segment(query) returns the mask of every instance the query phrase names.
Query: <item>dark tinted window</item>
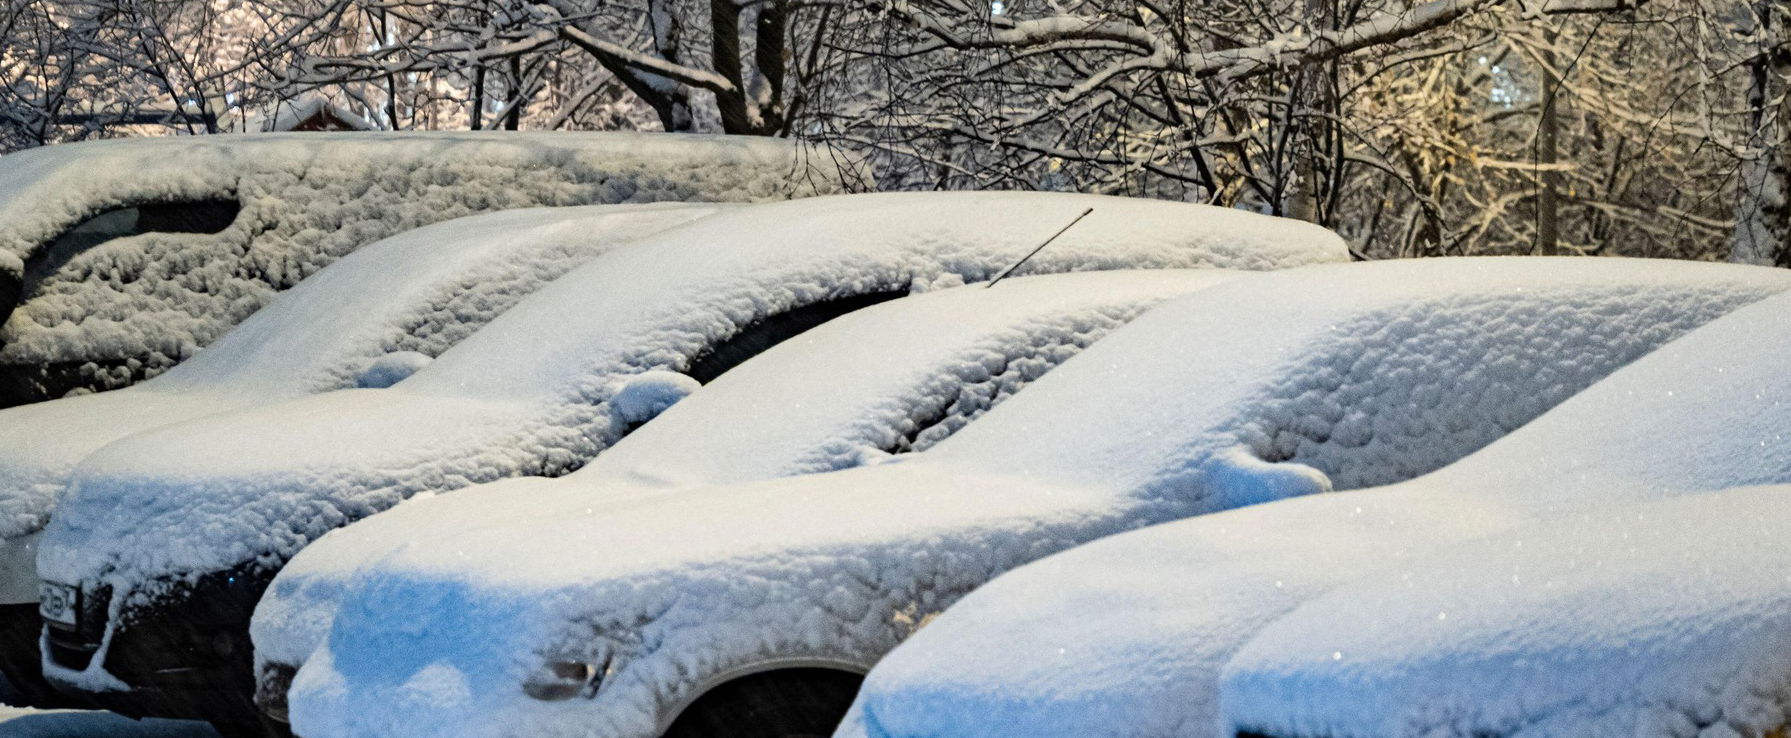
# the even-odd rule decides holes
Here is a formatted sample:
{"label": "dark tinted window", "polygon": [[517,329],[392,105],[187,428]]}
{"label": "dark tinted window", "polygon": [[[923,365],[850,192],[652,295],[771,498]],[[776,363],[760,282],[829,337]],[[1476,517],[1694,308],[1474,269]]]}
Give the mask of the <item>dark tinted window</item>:
{"label": "dark tinted window", "polygon": [[685,373],[705,385],[730,369],[781,342],[832,319],[856,310],[908,295],[904,290],[846,296],[804,306],[754,322],[735,335],[715,345],[695,359]]}
{"label": "dark tinted window", "polygon": [[22,292],[26,295],[34,293],[37,284],[58,270],[81,252],[114,239],[154,232],[211,234],[223,231],[233,223],[241,209],[240,203],[230,199],[209,199],[205,200],[149,203],[104,211],[80,223],[37,250],[28,258]]}

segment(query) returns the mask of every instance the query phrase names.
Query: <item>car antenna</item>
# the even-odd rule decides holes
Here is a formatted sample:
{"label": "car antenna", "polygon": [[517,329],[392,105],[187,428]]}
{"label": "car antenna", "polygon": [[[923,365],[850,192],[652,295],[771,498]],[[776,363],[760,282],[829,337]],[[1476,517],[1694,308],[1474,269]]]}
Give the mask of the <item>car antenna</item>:
{"label": "car antenna", "polygon": [[1088,215],[1092,213],[1095,208],[1089,207],[1020,260],[1000,273],[984,287],[991,288],[997,283],[1008,276]]}

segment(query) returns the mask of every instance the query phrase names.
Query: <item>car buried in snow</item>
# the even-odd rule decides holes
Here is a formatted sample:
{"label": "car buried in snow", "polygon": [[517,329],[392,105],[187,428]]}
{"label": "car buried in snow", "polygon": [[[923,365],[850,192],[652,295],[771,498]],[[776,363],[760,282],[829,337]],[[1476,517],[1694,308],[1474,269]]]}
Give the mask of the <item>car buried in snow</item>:
{"label": "car buried in snow", "polygon": [[327,634],[294,676],[286,706],[298,734],[338,736],[681,736],[810,730],[817,713],[840,714],[861,672],[959,598],[1005,570],[1088,541],[1137,527],[1267,501],[1399,481],[1436,469],[1498,438],[1623,365],[1713,318],[1786,289],[1791,275],[1754,267],[1618,260],[1494,258],[1315,266],[1241,279],[1163,304],[1116,331],[930,450],[868,467],[609,502],[591,494],[589,515],[495,514],[449,531],[429,530],[422,514],[409,542],[361,564],[344,589]]}
{"label": "car buried in snow", "polygon": [[93,451],[132,434],[183,421],[345,388],[376,388],[394,384],[550,281],[616,246],[718,211],[727,206],[666,203],[513,210],[445,221],[385,239],[346,256],[273,301],[195,357],[164,374],[117,391],[78,396],[0,410],[0,558],[0,673],[15,693],[9,699],[46,707],[66,701],[42,682],[38,642],[42,627],[35,559],[41,533],[76,465]]}
{"label": "car buried in snow", "polygon": [[362,245],[433,222],[502,209],[663,201],[755,201],[843,191],[842,178],[857,173],[818,165],[798,146],[752,137],[678,136],[613,133],[414,132],[227,135],[104,140],[40,147],[0,158],[0,408],[58,397],[73,391],[116,389],[155,375],[194,354],[284,290]]}
{"label": "car buried in snow", "polygon": [[346,390],[170,426],[119,441],[90,455],[77,470],[42,539],[37,566],[48,587],[75,599],[75,612],[46,622],[44,674],[55,687],[124,713],[204,718],[233,731],[257,723],[247,626],[254,604],[279,568],[310,540],[422,492],[440,492],[516,476],[558,476],[574,470],[681,396],[771,345],[842,314],[923,289],[987,280],[1021,262],[1063,224],[1084,218],[1021,267],[1030,274],[1134,268],[1274,268],[1348,259],[1341,238],[1310,224],[1206,206],[1100,196],[990,192],[856,195],[810,198],[735,208],[608,252],[542,289],[396,386],[382,390]]}
{"label": "car buried in snow", "polygon": [[767,350],[661,414],[576,473],[554,480],[516,479],[410,503],[332,533],[304,549],[281,572],[259,603],[252,626],[257,666],[257,698],[264,710],[283,721],[285,692],[294,672],[328,631],[340,595],[358,567],[406,544],[416,529],[444,532],[477,525],[522,505],[540,519],[597,514],[608,500],[639,500],[693,486],[752,481],[870,465],[933,446],[1154,304],[1247,275],[1228,270],[1154,270],[1079,273],[1012,278],[992,290],[976,284],[895,300],[851,313]]}
{"label": "car buried in snow", "polygon": [[[1779,559],[1744,539],[1750,532],[1782,530],[1782,521],[1743,525],[1702,542],[1706,552],[1675,558],[1689,542],[1674,527],[1710,529],[1694,499],[1714,490],[1791,481],[1791,384],[1782,368],[1791,357],[1791,295],[1779,295],[1732,312],[1638,359],[1504,438],[1432,474],[1385,487],[1276,503],[1126,533],[1014,570],[968,597],[876,666],[838,737],[981,736],[1009,730],[1035,736],[1412,736],[1765,735],[1791,707],[1781,681],[1758,693],[1761,659],[1720,662],[1756,633],[1772,633],[1747,645],[1768,659],[1782,654],[1782,569],[1746,571],[1746,567]],[[1755,514],[1769,517],[1781,503],[1763,503]],[[1560,619],[1535,619],[1561,602]],[[1733,507],[1712,497],[1711,510]]]}

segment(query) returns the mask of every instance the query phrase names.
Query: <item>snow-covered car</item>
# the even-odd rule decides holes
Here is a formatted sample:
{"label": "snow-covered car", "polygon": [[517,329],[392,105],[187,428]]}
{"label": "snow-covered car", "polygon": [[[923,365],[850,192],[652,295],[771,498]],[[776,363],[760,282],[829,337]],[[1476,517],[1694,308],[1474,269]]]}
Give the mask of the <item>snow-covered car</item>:
{"label": "snow-covered car", "polygon": [[[1275,503],[1126,533],[1017,569],[970,595],[877,665],[839,736],[976,736],[1010,732],[1041,736],[1139,736],[1326,735],[1308,729],[1338,694],[1308,694],[1294,674],[1264,668],[1243,671],[1224,693],[1238,696],[1235,726],[1223,721],[1220,680],[1228,662],[1272,621],[1359,578],[1375,574],[1410,589],[1360,605],[1378,616],[1405,611],[1393,602],[1432,589],[1480,583],[1470,570],[1437,568],[1471,541],[1539,522],[1572,519],[1598,507],[1746,485],[1791,481],[1791,384],[1782,368],[1791,357],[1791,296],[1780,296],[1737,310],[1641,358],[1484,449],[1429,475],[1387,487]],[[1466,703],[1493,709],[1494,695],[1477,693],[1471,680],[1434,685],[1434,690],[1456,690],[1457,702],[1413,704],[1406,718]],[[1337,629],[1337,643],[1321,652],[1349,678],[1356,654]],[[1505,594],[1519,598],[1528,586],[1549,586],[1553,569],[1519,574]],[[1687,592],[1728,581],[1732,572],[1711,572],[1714,582],[1658,581],[1649,585]],[[1577,561],[1592,567],[1604,560],[1601,535],[1582,540]],[[1580,616],[1619,625],[1630,603],[1611,601],[1608,610]],[[1324,718],[1343,724],[1378,706],[1367,700]],[[1431,612],[1430,617],[1476,622],[1481,614],[1468,609]],[[1538,667],[1570,654],[1538,651]],[[1510,735],[1505,726],[1461,735]],[[1562,348],[1579,345],[1577,336],[1562,334]],[[1308,624],[1335,614],[1314,610]]]}
{"label": "snow-covered car", "polygon": [[1779,736],[1791,727],[1791,551],[1791,486],[1751,487],[1570,513],[1557,520],[1438,550],[1433,559],[1350,582],[1271,623],[1233,656],[1222,675],[1221,702],[1228,726],[1249,726],[1238,735],[1323,737],[1430,738],[1581,736]]}
{"label": "snow-covered car", "polygon": [[841,173],[830,165],[809,166],[810,157],[793,145],[752,137],[700,137],[615,133],[514,133],[460,132],[234,135],[105,140],[36,148],[0,158],[0,407],[62,396],[74,389],[114,389],[156,374],[190,356],[298,281],[362,245],[433,222],[496,210],[541,206],[713,200],[754,201],[841,191]]}
{"label": "snow-covered car", "polygon": [[831,318],[921,289],[987,280],[1015,265],[1066,224],[1082,220],[1023,264],[1025,274],[1137,268],[1222,267],[1260,269],[1348,259],[1341,238],[1310,224],[1206,206],[1102,196],[992,192],[882,194],[808,198],[732,209],[607,253],[529,297],[398,385],[385,390],[347,390],[172,426],[119,441],[89,456],[78,469],[41,542],[37,567],[47,589],[75,605],[46,619],[45,677],[116,711],[202,717],[223,723],[255,719],[248,624],[255,602],[280,566],[322,533],[391,507],[419,492],[439,492],[516,476],[557,476],[572,471],[683,395],[769,346]]}
{"label": "snow-covered car", "polygon": [[703,489],[610,505],[593,498],[589,515],[502,515],[454,531],[412,530],[412,542],[362,566],[344,592],[328,635],[295,676],[287,698],[292,725],[299,734],[341,736],[467,735],[632,736],[825,732],[850,699],[857,675],[950,604],[1002,571],[1081,543],[1136,527],[1259,502],[1396,481],[1435,469],[1490,442],[1638,356],[1719,315],[1787,288],[1791,274],[1750,267],[1591,259],[1453,259],[1319,266],[1239,280],[1164,304],[1127,324],[930,450],[870,467]]}
{"label": "snow-covered car", "polygon": [[74,397],[0,410],[0,587],[0,674],[31,703],[53,704],[56,696],[40,678],[37,541],[76,465],[91,452],[128,435],[183,421],[345,388],[388,386],[403,378],[550,281],[614,247],[728,207],[666,203],[515,210],[457,219],[409,231],[358,250],[282,295],[204,351],[166,373],[122,390]]}
{"label": "snow-covered car", "polygon": [[1015,278],[992,290],[975,285],[910,297],[857,311],[794,338],[741,365],[631,434],[576,473],[554,480],[520,478],[404,505],[328,535],[301,551],[281,572],[259,603],[252,625],[259,699],[264,710],[283,718],[285,690],[298,666],[315,650],[327,632],[341,593],[357,567],[409,542],[414,530],[453,531],[514,513],[520,499],[536,520],[592,514],[594,503],[643,497],[699,484],[736,483],[862,466],[931,447],[1153,304],[1245,275],[1220,269],[1097,272]]}

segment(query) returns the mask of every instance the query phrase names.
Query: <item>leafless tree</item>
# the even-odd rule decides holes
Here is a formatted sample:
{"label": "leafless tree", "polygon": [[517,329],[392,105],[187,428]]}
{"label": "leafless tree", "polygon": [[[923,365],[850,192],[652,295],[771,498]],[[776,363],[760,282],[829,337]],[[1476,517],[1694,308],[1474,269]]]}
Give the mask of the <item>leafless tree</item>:
{"label": "leafless tree", "polygon": [[289,0],[279,3],[247,3],[216,0],[7,0],[0,19],[0,123],[7,148],[137,131],[148,126],[194,133],[212,133],[231,127],[232,112],[240,116],[272,96],[263,82],[334,31],[348,0]]}
{"label": "leafless tree", "polygon": [[1791,263],[1791,147],[1786,147],[1787,17],[1777,0],[1185,0],[276,0],[0,0],[0,145],[9,148],[152,128],[194,133],[253,127],[253,119],[301,95],[323,94],[387,128],[645,129],[807,137],[861,152],[875,162],[884,188],[1009,188],[1069,189],[1210,202],[1309,219],[1341,231],[1364,257],[1505,253],[1623,254]]}

